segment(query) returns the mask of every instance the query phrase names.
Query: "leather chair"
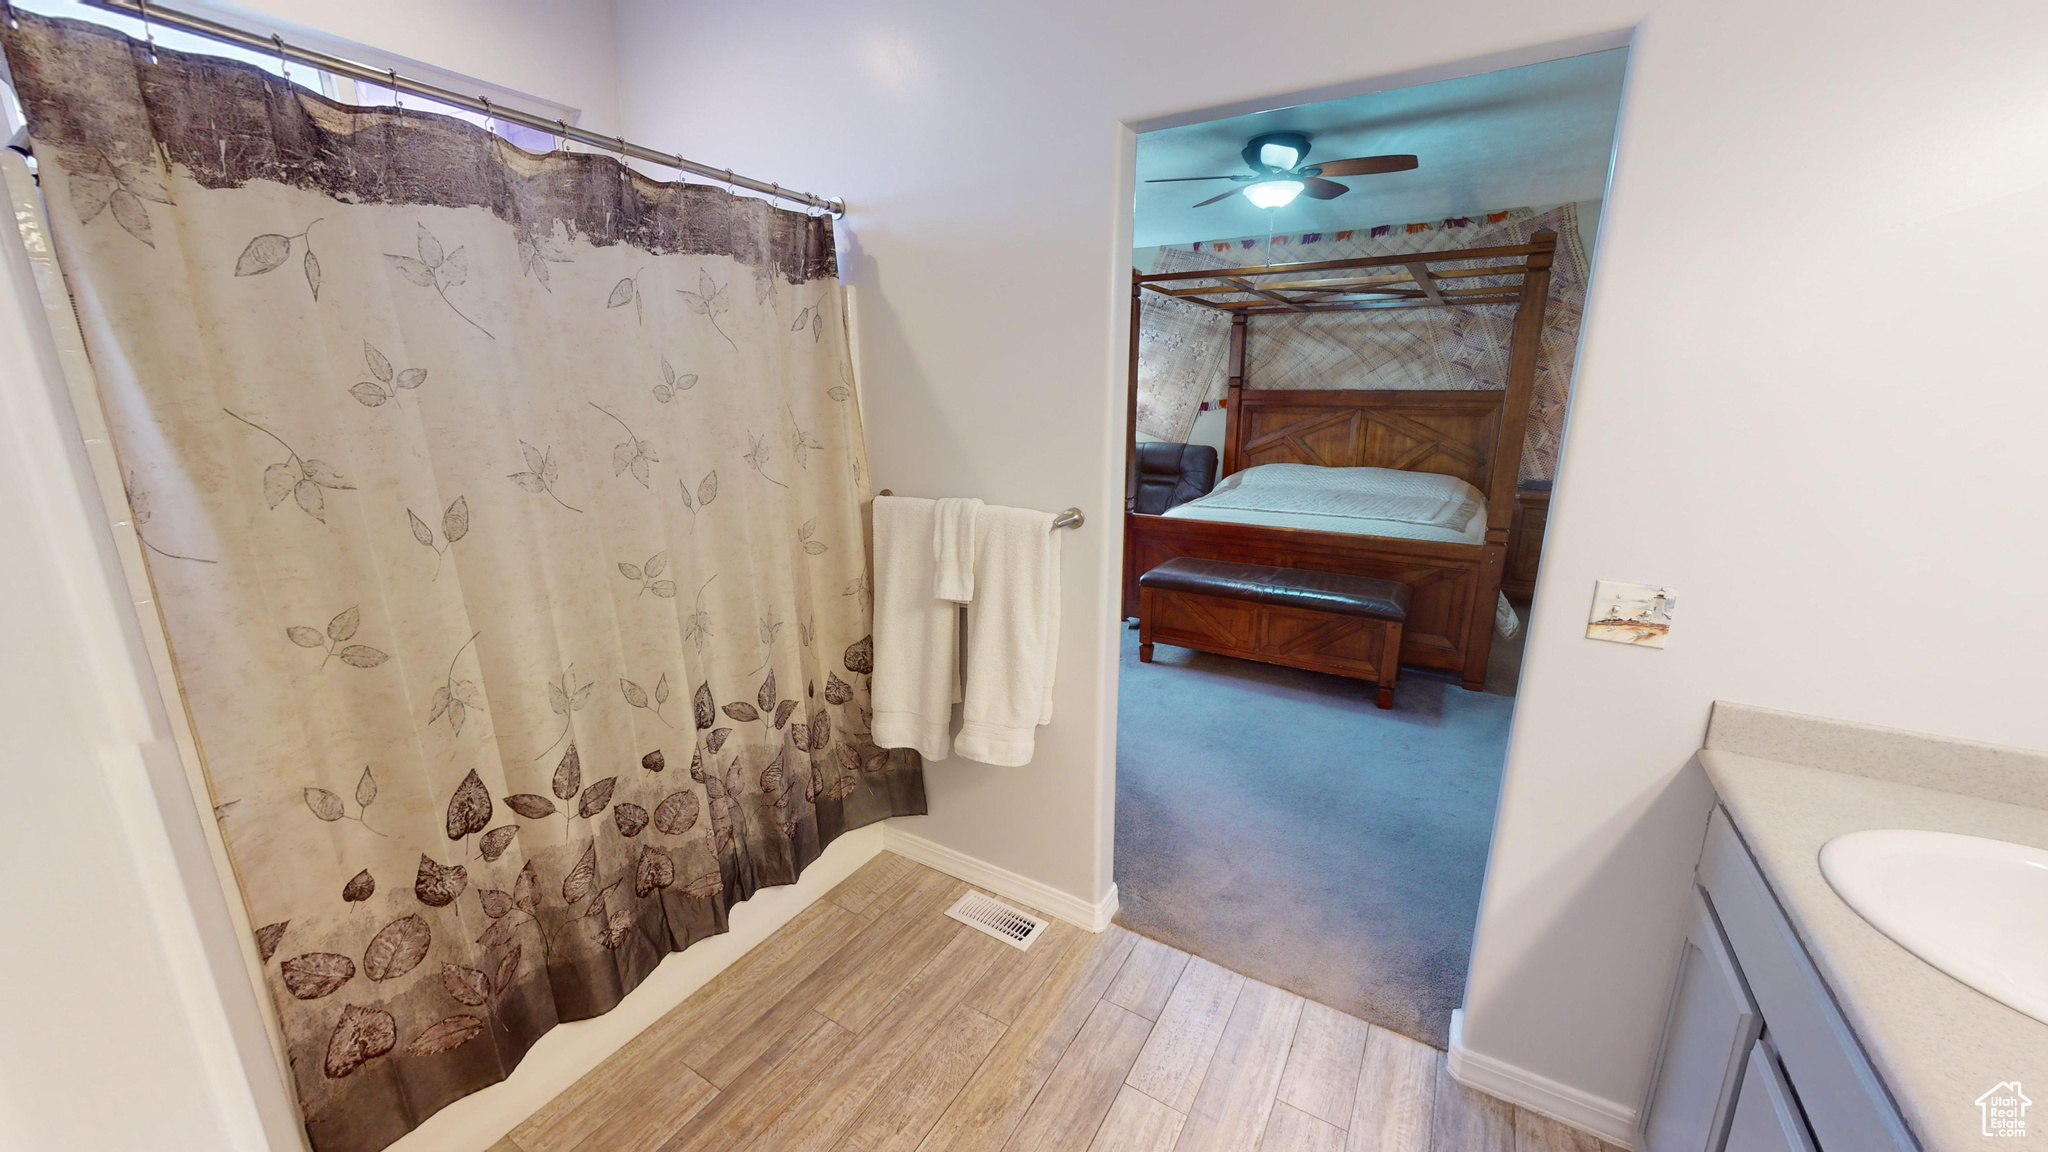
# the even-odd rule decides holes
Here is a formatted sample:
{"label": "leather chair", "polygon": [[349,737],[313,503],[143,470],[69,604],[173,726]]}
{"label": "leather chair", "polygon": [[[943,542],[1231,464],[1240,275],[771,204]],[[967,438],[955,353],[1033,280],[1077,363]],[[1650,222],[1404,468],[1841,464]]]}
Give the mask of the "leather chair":
{"label": "leather chair", "polygon": [[1208,493],[1215,484],[1218,467],[1218,454],[1212,447],[1168,442],[1144,442],[1137,445],[1137,489],[1133,511],[1143,514],[1157,515]]}

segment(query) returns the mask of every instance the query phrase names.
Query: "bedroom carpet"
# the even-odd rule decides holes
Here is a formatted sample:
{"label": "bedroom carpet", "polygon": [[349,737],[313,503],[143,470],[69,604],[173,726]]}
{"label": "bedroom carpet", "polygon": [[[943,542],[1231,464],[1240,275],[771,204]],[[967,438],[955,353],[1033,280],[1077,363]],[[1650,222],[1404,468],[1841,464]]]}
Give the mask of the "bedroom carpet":
{"label": "bedroom carpet", "polygon": [[1403,671],[1393,711],[1376,709],[1361,682],[1157,645],[1151,666],[1138,662],[1136,631],[1124,629],[1120,675],[1115,870],[1121,905],[1116,922],[1139,933],[1435,1046],[1446,1047],[1450,1012],[1460,1004],[1514,700],[1521,644],[1498,644],[1487,693],[1468,692],[1446,677]]}

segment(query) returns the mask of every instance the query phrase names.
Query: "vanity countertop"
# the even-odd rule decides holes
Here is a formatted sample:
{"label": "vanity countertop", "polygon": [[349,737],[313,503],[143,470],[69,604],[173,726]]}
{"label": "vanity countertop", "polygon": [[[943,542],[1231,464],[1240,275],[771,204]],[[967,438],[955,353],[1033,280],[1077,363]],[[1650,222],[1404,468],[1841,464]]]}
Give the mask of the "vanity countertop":
{"label": "vanity countertop", "polygon": [[1928,1152],[2014,1147],[2016,1141],[1982,1136],[1976,1098],[1996,1085],[2014,1079],[2042,1101],[2028,1115],[2032,1143],[2048,1146],[2048,1026],[1983,995],[1923,962],[1871,927],[1835,894],[1818,867],[1819,850],[1832,837],[1864,829],[1908,828],[1982,836],[2048,849],[2048,805],[2039,803],[2048,784],[2048,754],[1977,745],[1720,704],[1701,761],[1745,843],[1916,1137]]}

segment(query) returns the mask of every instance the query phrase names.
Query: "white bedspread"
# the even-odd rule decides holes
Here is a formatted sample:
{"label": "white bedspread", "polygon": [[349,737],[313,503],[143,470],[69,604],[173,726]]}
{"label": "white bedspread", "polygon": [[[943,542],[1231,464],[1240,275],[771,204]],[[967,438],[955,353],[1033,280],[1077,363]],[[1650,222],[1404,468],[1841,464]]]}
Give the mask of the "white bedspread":
{"label": "white bedspread", "polygon": [[1472,484],[1450,476],[1375,468],[1333,468],[1296,464],[1267,464],[1226,476],[1211,493],[1167,511],[1164,515],[1221,522],[1295,528],[1372,536],[1479,545],[1485,540],[1484,497]]}
{"label": "white bedspread", "polygon": [[[1210,494],[1168,510],[1164,515],[1217,522],[1282,527],[1379,537],[1477,545],[1485,543],[1485,496],[1468,482],[1444,475],[1377,468],[1334,468],[1297,464],[1267,464],[1247,469],[1224,478]],[[1521,622],[1502,595],[1496,602],[1496,630],[1512,639]]]}
{"label": "white bedspread", "polygon": [[1196,501],[1206,509],[1310,515],[1372,521],[1389,521],[1462,532],[1484,504],[1484,497],[1471,484],[1452,476],[1372,467],[1323,467],[1301,464],[1279,463],[1254,467],[1226,477],[1212,492]]}

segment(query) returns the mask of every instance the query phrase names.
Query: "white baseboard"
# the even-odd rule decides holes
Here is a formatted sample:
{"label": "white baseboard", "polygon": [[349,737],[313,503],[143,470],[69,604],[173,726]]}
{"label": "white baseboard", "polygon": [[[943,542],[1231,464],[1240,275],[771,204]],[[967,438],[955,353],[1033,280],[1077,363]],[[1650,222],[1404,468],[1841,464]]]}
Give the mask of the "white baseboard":
{"label": "white baseboard", "polygon": [[731,909],[727,933],[699,941],[684,951],[668,955],[645,980],[608,1013],[586,1020],[557,1025],[534,1045],[507,1079],[456,1101],[389,1146],[388,1152],[485,1152],[542,1105],[559,1094],[883,850],[883,825],[874,824],[842,834],[790,885],[766,888]]}
{"label": "white baseboard", "polygon": [[894,821],[884,823],[884,849],[969,883],[997,895],[1097,934],[1107,929],[1117,910],[1118,898],[1114,883],[1100,902],[1091,902],[901,829]]}
{"label": "white baseboard", "polygon": [[1458,1008],[1452,1014],[1447,1069],[1459,1083],[1596,1136],[1623,1149],[1633,1149],[1636,1109],[1567,1086],[1548,1078],[1465,1048],[1462,1042],[1463,1010]]}

